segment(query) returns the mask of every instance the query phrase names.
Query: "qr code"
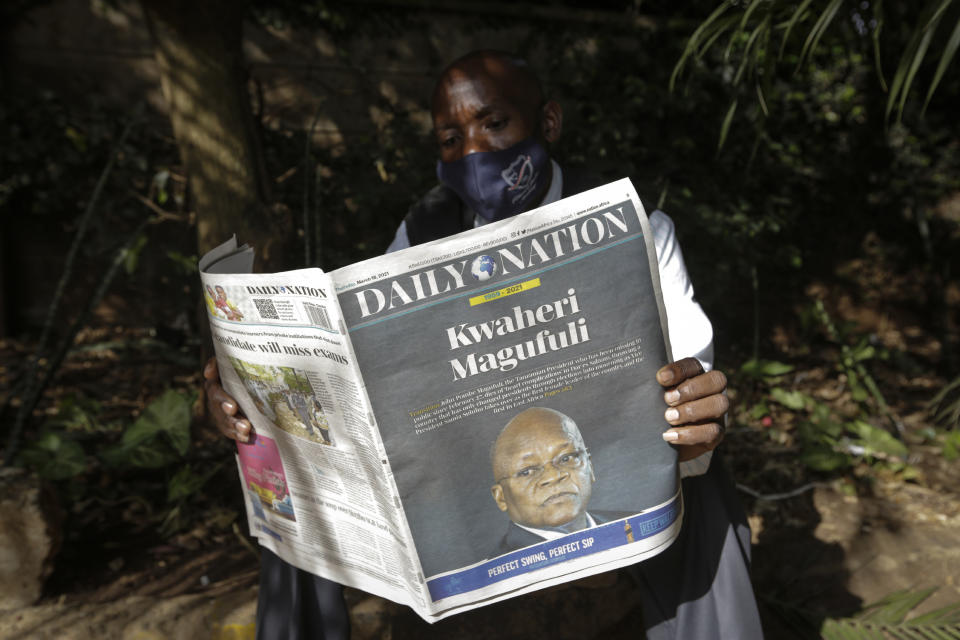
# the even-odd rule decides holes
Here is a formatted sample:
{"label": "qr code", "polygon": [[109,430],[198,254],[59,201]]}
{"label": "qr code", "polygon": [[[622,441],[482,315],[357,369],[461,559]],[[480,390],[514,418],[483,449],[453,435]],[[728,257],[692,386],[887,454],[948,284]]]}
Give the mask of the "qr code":
{"label": "qr code", "polygon": [[332,330],[327,312],[323,306],[310,303],[304,301],[303,305],[311,324],[315,325],[327,330]]}
{"label": "qr code", "polygon": [[258,299],[254,298],[253,300],[262,319],[269,319],[278,320],[280,319],[277,311],[272,301],[268,299]]}

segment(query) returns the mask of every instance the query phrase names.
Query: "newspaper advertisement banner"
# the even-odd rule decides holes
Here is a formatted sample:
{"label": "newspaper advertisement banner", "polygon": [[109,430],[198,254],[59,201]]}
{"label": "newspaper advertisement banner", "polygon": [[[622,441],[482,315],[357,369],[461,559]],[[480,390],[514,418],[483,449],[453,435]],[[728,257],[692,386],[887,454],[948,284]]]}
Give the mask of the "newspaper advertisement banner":
{"label": "newspaper advertisement banner", "polygon": [[638,197],[626,179],[523,215],[333,272],[340,305],[435,611],[452,610],[595,564],[647,557],[667,546],[677,534],[682,510],[674,450],[662,440],[664,402],[654,374],[669,358],[652,235]]}

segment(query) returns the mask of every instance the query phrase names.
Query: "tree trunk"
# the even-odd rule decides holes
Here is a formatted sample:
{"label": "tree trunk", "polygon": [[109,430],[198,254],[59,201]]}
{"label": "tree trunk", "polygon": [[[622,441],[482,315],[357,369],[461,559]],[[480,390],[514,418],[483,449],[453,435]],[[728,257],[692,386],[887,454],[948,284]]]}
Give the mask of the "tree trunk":
{"label": "tree trunk", "polygon": [[198,248],[201,254],[236,233],[241,242],[256,243],[258,256],[263,265],[280,266],[285,256],[280,247],[290,242],[289,222],[282,224],[283,216],[269,206],[268,186],[256,127],[251,108],[242,50],[243,4],[226,0],[143,0],[143,7],[154,42],[155,54],[160,70],[163,93],[168,105],[173,130],[187,174],[197,220]]}

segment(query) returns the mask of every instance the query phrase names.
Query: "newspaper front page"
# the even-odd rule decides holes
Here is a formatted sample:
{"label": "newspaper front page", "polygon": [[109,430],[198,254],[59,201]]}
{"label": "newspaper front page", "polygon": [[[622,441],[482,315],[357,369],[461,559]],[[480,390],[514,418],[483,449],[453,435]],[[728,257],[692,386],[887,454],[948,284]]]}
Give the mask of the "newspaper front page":
{"label": "newspaper front page", "polygon": [[[510,219],[324,274],[317,270],[246,276],[211,274],[207,257],[208,307],[224,383],[250,417],[258,434],[252,445],[240,445],[239,460],[253,535],[291,563],[324,576],[410,605],[429,621],[532,590],[628,564],[662,551],[678,535],[682,512],[675,451],[662,440],[664,404],[655,371],[671,359],[652,235],[641,204],[629,180],[622,180]],[[225,256],[244,255],[224,247]]]}

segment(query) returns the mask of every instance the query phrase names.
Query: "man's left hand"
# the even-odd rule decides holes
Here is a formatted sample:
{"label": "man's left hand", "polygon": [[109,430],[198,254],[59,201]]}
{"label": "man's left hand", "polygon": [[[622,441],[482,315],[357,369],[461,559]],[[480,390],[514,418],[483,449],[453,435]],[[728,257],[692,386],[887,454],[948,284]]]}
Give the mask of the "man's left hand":
{"label": "man's left hand", "polygon": [[677,446],[680,462],[690,460],[717,447],[724,437],[724,417],[729,407],[729,401],[723,393],[727,385],[726,375],[716,370],[705,373],[700,361],[691,357],[664,366],[656,373],[657,381],[667,389],[663,397],[669,408],[665,411],[665,419],[672,427],[663,433],[663,440]]}

